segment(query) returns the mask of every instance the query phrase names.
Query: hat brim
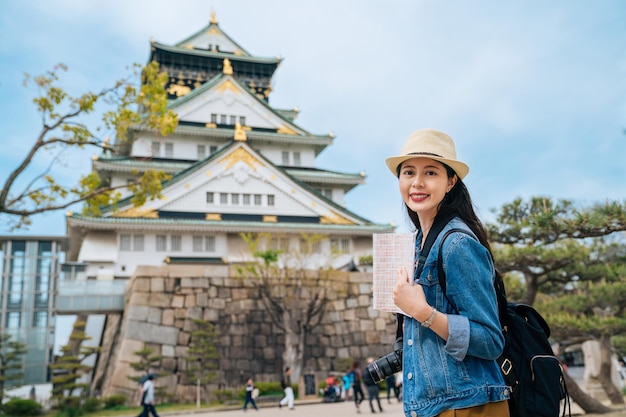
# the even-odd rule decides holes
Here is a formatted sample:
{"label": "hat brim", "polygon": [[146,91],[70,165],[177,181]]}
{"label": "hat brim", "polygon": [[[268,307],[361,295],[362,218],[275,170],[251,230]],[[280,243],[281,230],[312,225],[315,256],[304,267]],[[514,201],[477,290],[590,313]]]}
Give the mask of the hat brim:
{"label": "hat brim", "polygon": [[462,162],[457,160],[452,160],[440,157],[428,155],[402,155],[400,156],[390,157],[386,159],[386,164],[387,166],[394,176],[398,177],[398,167],[405,161],[410,159],[419,158],[426,158],[438,161],[447,165],[451,167],[455,172],[460,179],[462,179],[468,174],[469,170],[469,166]]}

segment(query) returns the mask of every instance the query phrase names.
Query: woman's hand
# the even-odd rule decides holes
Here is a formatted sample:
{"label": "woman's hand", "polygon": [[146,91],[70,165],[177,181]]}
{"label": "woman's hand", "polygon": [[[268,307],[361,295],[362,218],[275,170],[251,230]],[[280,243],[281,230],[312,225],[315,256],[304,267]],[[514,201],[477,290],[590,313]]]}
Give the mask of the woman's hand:
{"label": "woman's hand", "polygon": [[423,311],[431,311],[426,301],[424,292],[422,286],[418,284],[411,285],[409,274],[404,266],[398,269],[398,279],[393,291],[394,304],[404,312],[419,320],[422,315],[417,315]]}

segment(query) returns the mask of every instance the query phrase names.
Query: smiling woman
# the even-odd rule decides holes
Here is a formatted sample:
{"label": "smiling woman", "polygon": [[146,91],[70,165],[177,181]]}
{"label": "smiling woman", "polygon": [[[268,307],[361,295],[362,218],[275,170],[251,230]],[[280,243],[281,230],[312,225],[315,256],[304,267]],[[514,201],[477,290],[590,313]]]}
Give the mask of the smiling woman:
{"label": "smiling woman", "polygon": [[[405,415],[443,416],[454,410],[463,409],[464,415],[495,415],[505,417],[509,415],[508,397],[510,393],[496,360],[503,351],[504,341],[500,326],[497,300],[493,285],[495,271],[485,229],[474,212],[469,193],[462,180],[469,171],[469,166],[457,159],[455,146],[451,137],[434,129],[421,129],[410,135],[399,155],[387,158],[386,163],[390,171],[398,177],[400,193],[405,204],[406,211],[416,230],[415,252],[420,266],[415,268],[415,276],[410,276],[405,268],[400,268],[394,292],[394,303],[406,316],[398,320],[398,329],[402,329],[403,398]],[[444,298],[437,262],[445,266],[447,289]],[[433,251],[424,242],[434,236]],[[448,232],[451,238],[443,241]]]}

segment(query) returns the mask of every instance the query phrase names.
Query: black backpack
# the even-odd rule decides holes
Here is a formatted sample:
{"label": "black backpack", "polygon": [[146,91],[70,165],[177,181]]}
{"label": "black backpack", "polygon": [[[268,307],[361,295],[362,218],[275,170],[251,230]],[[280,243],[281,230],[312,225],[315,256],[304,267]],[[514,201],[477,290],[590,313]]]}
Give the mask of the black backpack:
{"label": "black backpack", "polygon": [[[549,340],[550,330],[545,320],[532,306],[507,302],[505,289],[498,271],[494,284],[498,300],[499,317],[505,341],[503,353],[497,360],[503,374],[506,384],[511,388],[511,396],[509,401],[510,417],[559,417],[561,400],[565,400],[562,415],[565,416],[568,408],[571,417],[571,406],[559,359],[554,354]],[[438,254],[438,277],[443,294],[456,310],[455,304],[446,296],[446,278],[442,263],[442,245],[450,233],[459,232],[467,234],[475,239],[473,235],[462,229],[452,229],[443,234]]]}

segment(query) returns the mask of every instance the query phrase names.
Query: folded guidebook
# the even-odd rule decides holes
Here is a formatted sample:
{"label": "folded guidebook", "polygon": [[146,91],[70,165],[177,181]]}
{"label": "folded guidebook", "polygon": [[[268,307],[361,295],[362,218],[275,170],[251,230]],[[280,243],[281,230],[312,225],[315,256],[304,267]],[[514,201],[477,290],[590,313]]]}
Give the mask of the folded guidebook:
{"label": "folded guidebook", "polygon": [[384,233],[384,234],[373,234],[373,308],[388,312],[405,314],[395,304],[393,300],[393,289],[397,281],[398,274],[398,270],[402,265],[408,270],[409,277],[413,277],[414,271],[415,249],[415,243],[416,233]]}

